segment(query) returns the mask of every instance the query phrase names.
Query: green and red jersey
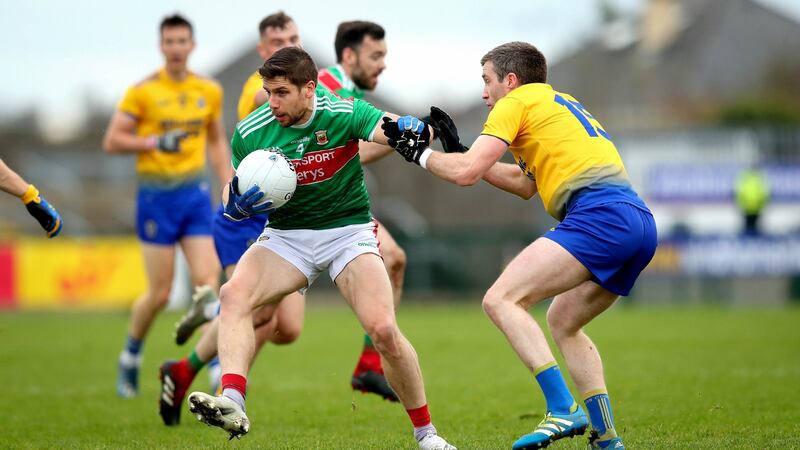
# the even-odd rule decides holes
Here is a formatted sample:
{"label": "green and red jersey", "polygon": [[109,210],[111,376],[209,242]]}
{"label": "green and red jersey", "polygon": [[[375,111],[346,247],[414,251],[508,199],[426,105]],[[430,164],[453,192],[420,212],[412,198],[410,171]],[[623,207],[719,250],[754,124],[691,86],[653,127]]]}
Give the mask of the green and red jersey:
{"label": "green and red jersey", "polygon": [[255,110],[238,124],[232,139],[232,164],[235,169],[244,157],[251,152],[260,149],[279,150],[292,161],[297,173],[297,188],[292,200],[271,214],[268,226],[277,229],[326,229],[369,222],[371,218],[369,200],[358,153],[358,140],[372,141],[372,135],[384,113],[367,102],[358,99],[346,100],[338,97],[326,89],[317,87],[311,118],[306,123],[283,127],[277,121],[267,103]]}

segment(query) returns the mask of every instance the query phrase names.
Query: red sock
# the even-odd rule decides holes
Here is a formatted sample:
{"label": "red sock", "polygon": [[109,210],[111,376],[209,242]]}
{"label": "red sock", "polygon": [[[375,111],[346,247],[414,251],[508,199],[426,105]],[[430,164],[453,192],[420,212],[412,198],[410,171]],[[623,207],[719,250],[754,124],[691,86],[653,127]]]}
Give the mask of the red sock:
{"label": "red sock", "polygon": [[197,372],[194,370],[189,362],[188,358],[184,358],[179,361],[173,366],[173,376],[182,384],[191,384]]}
{"label": "red sock", "polygon": [[406,410],[411,420],[414,427],[417,428],[429,425],[431,424],[431,418],[427,404],[415,409],[408,409]]}
{"label": "red sock", "polygon": [[382,374],[383,372],[381,362],[380,355],[373,347],[365,347],[363,350],[354,373],[359,374],[367,371],[371,371]]}
{"label": "red sock", "polygon": [[238,374],[229,373],[222,375],[221,380],[222,390],[229,389],[227,388],[234,389],[240,393],[242,397],[246,397],[246,386],[247,382],[246,377]]}

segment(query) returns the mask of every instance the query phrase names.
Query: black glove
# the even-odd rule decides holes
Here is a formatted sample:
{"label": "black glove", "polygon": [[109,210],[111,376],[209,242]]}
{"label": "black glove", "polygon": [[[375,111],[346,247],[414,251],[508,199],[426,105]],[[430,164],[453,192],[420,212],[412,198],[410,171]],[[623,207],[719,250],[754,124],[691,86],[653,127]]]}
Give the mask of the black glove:
{"label": "black glove", "polygon": [[157,141],[156,146],[158,150],[168,153],[176,153],[180,151],[180,142],[187,137],[188,133],[182,130],[171,130],[157,137]]}
{"label": "black glove", "polygon": [[446,112],[435,106],[431,106],[431,113],[429,117],[431,125],[434,127],[436,135],[439,139],[445,152],[450,153],[458,152],[461,153],[468,151],[468,147],[464,146],[460,141],[457,128],[453,120]]}
{"label": "black glove", "polygon": [[398,123],[387,117],[384,117],[381,127],[388,140],[389,145],[393,148],[407,161],[420,165],[419,160],[421,155],[428,147],[430,140],[430,132],[425,124],[422,124],[423,130],[420,135],[411,130],[400,131],[400,127]]}

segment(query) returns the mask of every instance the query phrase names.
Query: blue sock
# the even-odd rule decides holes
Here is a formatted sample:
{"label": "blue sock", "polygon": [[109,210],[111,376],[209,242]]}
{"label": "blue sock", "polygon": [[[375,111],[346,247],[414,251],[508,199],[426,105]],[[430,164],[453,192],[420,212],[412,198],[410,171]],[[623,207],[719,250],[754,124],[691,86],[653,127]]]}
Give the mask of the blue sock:
{"label": "blue sock", "polygon": [[143,344],[143,340],[137,339],[132,337],[129,334],[126,338],[125,346],[125,350],[130,354],[134,356],[138,355],[141,351],[142,346]]}
{"label": "blue sock", "polygon": [[543,392],[546,400],[548,411],[557,414],[569,414],[575,402],[567,386],[558,366],[554,361],[541,367],[537,368],[534,372],[535,377]]}
{"label": "blue sock", "polygon": [[613,417],[608,394],[602,391],[598,391],[601,392],[588,397],[584,400],[591,422],[592,426],[598,433],[602,437],[610,431],[613,433],[610,437],[616,437],[616,432],[614,426]]}

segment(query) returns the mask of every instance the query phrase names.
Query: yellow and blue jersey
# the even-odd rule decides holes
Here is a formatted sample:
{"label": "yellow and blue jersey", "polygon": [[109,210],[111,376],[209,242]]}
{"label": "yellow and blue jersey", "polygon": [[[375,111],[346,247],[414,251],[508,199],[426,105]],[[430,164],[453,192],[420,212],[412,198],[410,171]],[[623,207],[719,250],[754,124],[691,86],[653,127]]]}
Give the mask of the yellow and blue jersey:
{"label": "yellow and blue jersey", "polygon": [[156,151],[139,153],[137,161],[137,171],[141,185],[167,188],[176,187],[202,179],[205,170],[206,160],[207,129],[210,123],[220,118],[222,113],[223,93],[221,86],[215,81],[191,73],[184,79],[179,81],[171,79],[164,69],[129,88],[118,106],[118,110],[132,116],[137,122],[137,136],[159,135],[171,130],[180,129],[190,134],[181,142],[180,152],[174,153]]}
{"label": "yellow and blue jersey", "polygon": [[255,97],[258,91],[263,90],[263,82],[260,74],[256,71],[248,78],[243,86],[241,94],[239,99],[237,108],[238,120],[241,121],[253,111],[259,107],[255,102]]}
{"label": "yellow and blue jersey", "polygon": [[571,196],[585,187],[619,186],[623,195],[632,197],[630,201],[642,203],[631,189],[626,170],[618,152],[610,137],[595,118],[572,96],[554,91],[550,85],[541,83],[530,83],[516,88],[499,100],[489,114],[482,133],[499,138],[509,144],[509,150],[524,173],[536,183],[543,203],[548,213],[558,220],[564,220]]}

